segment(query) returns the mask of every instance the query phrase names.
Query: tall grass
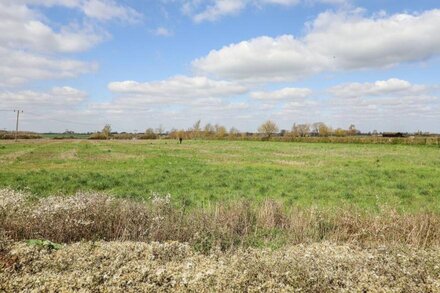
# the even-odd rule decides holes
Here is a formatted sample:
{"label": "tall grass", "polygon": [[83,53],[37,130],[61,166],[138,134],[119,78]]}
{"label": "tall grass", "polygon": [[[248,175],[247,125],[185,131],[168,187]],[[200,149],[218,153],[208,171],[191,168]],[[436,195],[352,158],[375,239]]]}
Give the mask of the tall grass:
{"label": "tall grass", "polygon": [[138,201],[111,197],[101,193],[80,193],[69,197],[61,196],[33,199],[31,195],[4,189],[0,191],[0,232],[6,237],[14,240],[35,239],[47,239],[54,242],[68,243],[84,240],[157,241],[161,242],[170,241],[186,242],[200,251],[208,251],[215,247],[225,250],[241,247],[277,247],[289,244],[309,243],[327,241],[338,243],[353,243],[361,245],[406,244],[421,247],[426,247],[440,244],[440,215],[435,213],[419,213],[415,214],[399,213],[390,208],[384,207],[379,213],[365,212],[351,208],[325,209],[292,207],[286,208],[276,201],[267,200],[259,204],[243,201],[224,203],[218,203],[206,208],[193,208],[189,210],[175,207],[167,196],[153,195],[150,201]]}

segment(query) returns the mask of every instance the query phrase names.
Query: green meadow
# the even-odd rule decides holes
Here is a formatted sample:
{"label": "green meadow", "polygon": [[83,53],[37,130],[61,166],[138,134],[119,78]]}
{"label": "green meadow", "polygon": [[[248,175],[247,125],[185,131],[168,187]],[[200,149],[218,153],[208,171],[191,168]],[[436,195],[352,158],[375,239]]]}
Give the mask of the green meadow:
{"label": "green meadow", "polygon": [[174,202],[191,206],[200,206],[219,201],[242,199],[260,201],[271,197],[288,205],[334,207],[347,204],[367,209],[377,209],[384,205],[390,205],[404,211],[440,211],[440,148],[433,146],[309,143],[239,141],[216,141],[200,140],[186,141],[181,145],[172,140],[138,141],[36,140],[16,142],[0,141],[0,187],[9,187],[16,190],[27,190],[38,196],[46,196],[56,194],[73,194],[78,191],[101,191],[121,197],[149,198],[154,192],[171,195]]}

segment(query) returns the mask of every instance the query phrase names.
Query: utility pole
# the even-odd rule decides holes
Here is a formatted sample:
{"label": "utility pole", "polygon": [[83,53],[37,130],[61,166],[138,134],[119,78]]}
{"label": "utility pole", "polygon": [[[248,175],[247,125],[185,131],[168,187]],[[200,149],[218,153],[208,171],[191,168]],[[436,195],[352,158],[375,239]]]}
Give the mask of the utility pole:
{"label": "utility pole", "polygon": [[18,139],[18,134],[19,122],[19,118],[20,112],[23,113],[22,109],[21,111],[19,110],[14,110],[14,112],[17,112],[16,127],[15,137],[15,141],[19,140]]}

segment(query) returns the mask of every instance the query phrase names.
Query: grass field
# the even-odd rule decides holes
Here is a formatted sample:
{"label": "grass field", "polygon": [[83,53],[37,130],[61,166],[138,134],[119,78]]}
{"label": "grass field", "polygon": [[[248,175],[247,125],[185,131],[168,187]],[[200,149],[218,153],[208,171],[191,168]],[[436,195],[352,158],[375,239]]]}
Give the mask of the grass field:
{"label": "grass field", "polygon": [[129,141],[47,140],[18,141],[0,141],[0,292],[37,291],[180,292],[440,292],[440,287],[440,150],[437,146],[231,141],[185,141],[181,146],[172,140]]}
{"label": "grass field", "polygon": [[273,142],[219,141],[185,141],[181,146],[172,140],[140,141],[57,141],[44,140],[15,143],[11,142],[0,142],[0,187],[10,187],[16,190],[28,189],[31,193],[41,196],[57,194],[72,194],[80,190],[97,190],[124,197],[148,197],[154,192],[171,195],[174,202],[194,206],[203,205],[210,202],[246,198],[259,201],[268,198],[276,199],[288,204],[307,206],[315,205],[329,207],[348,203],[362,208],[375,209],[380,205],[388,204],[401,210],[412,211],[430,210],[440,212],[440,148],[433,146],[291,143]]}

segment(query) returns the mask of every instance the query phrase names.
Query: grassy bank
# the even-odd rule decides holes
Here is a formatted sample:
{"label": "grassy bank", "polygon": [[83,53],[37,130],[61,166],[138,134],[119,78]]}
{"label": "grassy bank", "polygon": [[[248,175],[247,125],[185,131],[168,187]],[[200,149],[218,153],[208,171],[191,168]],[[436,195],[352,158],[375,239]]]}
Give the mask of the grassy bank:
{"label": "grassy bank", "polygon": [[428,210],[440,211],[440,149],[432,146],[376,145],[354,144],[330,144],[230,141],[186,141],[180,146],[174,141],[158,140],[154,141],[38,141],[14,143],[10,142],[0,142],[0,187],[10,187],[16,190],[29,190],[38,196],[45,196],[58,193],[73,194],[78,191],[101,191],[123,197],[146,198],[153,192],[170,193],[174,201],[184,205],[201,206],[218,201],[248,199],[254,201],[262,201],[268,198],[275,199],[289,205],[333,207],[343,204],[351,204],[360,208],[373,209],[382,204],[389,204],[401,210],[413,211]]}

